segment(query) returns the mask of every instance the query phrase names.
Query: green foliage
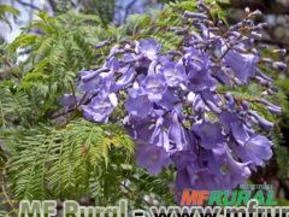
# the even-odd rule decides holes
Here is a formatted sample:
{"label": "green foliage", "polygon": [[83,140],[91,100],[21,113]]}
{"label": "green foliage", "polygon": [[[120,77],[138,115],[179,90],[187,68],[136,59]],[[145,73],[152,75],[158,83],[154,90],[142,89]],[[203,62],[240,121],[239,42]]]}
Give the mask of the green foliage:
{"label": "green foliage", "polygon": [[[5,76],[5,80],[0,86],[1,131],[0,137],[5,142],[3,163],[7,173],[5,177],[8,181],[9,192],[17,199],[79,199],[84,196],[95,199],[95,203],[104,205],[111,204],[124,197],[130,199],[136,207],[148,205],[149,201],[144,201],[144,195],[150,195],[154,192],[154,197],[168,204],[173,204],[173,198],[169,188],[174,176],[173,170],[164,171],[160,176],[152,177],[134,165],[133,155],[134,143],[123,129],[116,125],[98,125],[75,118],[78,114],[67,119],[62,117],[56,121],[51,120],[50,113],[59,110],[58,101],[64,92],[72,92],[77,72],[84,68],[95,68],[100,64],[108,50],[107,48],[95,49],[97,43],[108,39],[117,42],[130,38],[146,37],[150,35],[164,44],[164,49],[175,49],[180,41],[173,33],[165,30],[170,22],[177,25],[183,18],[170,6],[163,12],[156,13],[152,16],[144,15],[132,15],[125,26],[102,25],[106,22],[97,16],[69,12],[55,17],[51,17],[44,13],[39,14],[39,19],[26,28],[22,34],[7,47],[11,55],[20,57],[21,53],[25,53],[26,59],[18,64],[13,64],[8,71],[13,73]],[[166,32],[163,36],[160,32]]]}
{"label": "green foliage", "polygon": [[10,26],[10,28],[12,28],[8,18],[7,19],[7,14],[9,14],[15,16],[19,15],[19,11],[13,7],[5,4],[0,4],[0,21],[4,22]]}
{"label": "green foliage", "polygon": [[2,85],[0,82],[0,129],[2,128],[11,127],[13,123],[16,124],[16,123],[20,124],[20,123],[27,126],[29,123],[26,122],[27,119],[33,120],[34,119],[30,116],[34,113],[31,113],[31,103],[26,93],[22,91],[17,91],[16,89],[14,93],[12,88],[10,89],[2,83]]}
{"label": "green foliage", "polygon": [[278,126],[278,131],[275,135],[276,145],[277,143],[276,150],[276,158],[278,165],[279,169],[278,174],[281,178],[288,178],[289,176],[289,163],[288,159],[289,151],[288,146],[289,146],[288,142],[289,122],[289,90],[289,81],[288,77],[287,79],[282,76],[280,76],[280,78],[276,80],[277,85],[279,88],[279,98],[281,98],[281,102],[280,100],[282,106],[283,112],[280,122]]}
{"label": "green foliage", "polygon": [[113,0],[105,0],[107,1],[99,0],[92,0],[93,4],[94,3],[92,8],[96,10],[97,14],[101,19],[103,24],[107,25],[108,24],[113,21],[115,9],[115,1]]}
{"label": "green foliage", "polygon": [[[78,71],[84,68],[88,68],[94,62],[95,57],[98,53],[94,47],[100,39],[97,34],[101,28],[99,18],[96,16],[77,14],[71,12],[57,17],[50,17],[42,11],[39,15],[39,20],[33,22],[13,43],[9,45],[9,51],[14,52],[21,50],[28,53],[28,57],[20,66],[22,73],[20,85],[28,94],[33,95],[34,102],[38,101],[38,105],[45,110],[49,110],[53,106],[57,105],[56,100],[66,91],[72,92],[72,84]],[[32,32],[38,32],[38,35]]]}
{"label": "green foliage", "polygon": [[110,153],[112,150],[118,154],[118,161],[124,163],[129,161],[133,152],[134,146],[132,141],[121,128],[116,125],[98,125],[82,120],[76,120],[61,128],[41,127],[28,130],[22,130],[15,135],[15,132],[6,136],[6,145],[10,147],[10,156],[6,167],[12,191],[17,199],[37,199],[78,198],[84,194],[89,193],[88,189],[90,184],[89,180],[93,179],[95,185],[100,185],[104,178],[103,174],[108,172],[113,175],[108,169],[111,165]]}
{"label": "green foliage", "polygon": [[16,206],[17,206],[16,202],[10,195],[7,189],[7,180],[6,180],[4,163],[5,163],[7,159],[5,156],[5,159],[2,163],[1,160],[1,155],[2,151],[1,146],[1,140],[0,143],[0,217],[8,217],[15,216],[18,214]]}
{"label": "green foliage", "polygon": [[[195,11],[197,6],[196,1],[186,0],[181,0],[177,1],[168,1],[169,3],[165,6],[163,10],[156,12],[152,14],[134,15],[130,15],[127,20],[126,24],[124,26],[125,33],[129,35],[135,39],[149,37],[153,37],[162,44],[164,50],[176,50],[181,42],[181,38],[169,29],[172,27],[179,26],[183,19],[183,15],[184,11]],[[226,24],[225,14],[223,10],[217,5],[215,1],[209,0],[208,1],[211,11],[211,15],[213,19],[222,19]]]}
{"label": "green foliage", "polygon": [[279,105],[282,100],[280,93],[276,98],[276,95],[274,99],[269,95],[263,93],[267,90],[265,88],[257,83],[252,83],[248,85],[244,85],[237,88],[220,87],[219,89],[221,93],[224,93],[229,92],[238,100],[245,100],[249,102],[251,102],[251,109],[256,111],[262,116],[267,119],[271,121],[275,121],[277,123],[278,121],[276,120],[277,116],[275,116],[262,105],[259,101],[261,99],[266,99],[275,103]]}

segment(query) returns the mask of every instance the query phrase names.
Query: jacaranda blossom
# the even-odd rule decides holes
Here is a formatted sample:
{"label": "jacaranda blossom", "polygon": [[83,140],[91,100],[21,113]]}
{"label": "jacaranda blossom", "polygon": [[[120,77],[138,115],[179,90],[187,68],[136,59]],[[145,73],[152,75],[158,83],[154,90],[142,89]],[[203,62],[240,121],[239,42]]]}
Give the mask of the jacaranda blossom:
{"label": "jacaranda blossom", "polygon": [[[85,95],[81,107],[84,117],[91,121],[99,123],[109,122],[112,114],[116,112],[115,108],[119,106],[125,110],[121,114],[117,114],[118,122],[123,124],[136,143],[136,159],[139,166],[145,168],[151,175],[156,175],[169,165],[174,165],[176,170],[176,190],[181,191],[185,188],[208,190],[219,189],[231,189],[246,181],[257,166],[263,166],[272,156],[272,142],[262,134],[263,130],[267,131],[273,128],[273,124],[252,108],[252,101],[234,94],[231,90],[239,86],[254,82],[267,88],[269,92],[274,92],[272,80],[262,72],[259,66],[261,55],[254,47],[254,40],[247,31],[255,31],[251,19],[255,13],[250,13],[243,21],[227,29],[224,35],[224,26],[220,28],[211,21],[205,9],[199,13],[185,12],[184,17],[185,29],[193,27],[190,31],[184,31],[183,43],[174,51],[164,52],[160,43],[151,38],[143,39],[136,41],[126,41],[112,48],[104,64],[97,70],[81,72],[78,83],[78,95]],[[264,99],[253,101],[266,108],[273,113],[280,114],[281,108]]]}

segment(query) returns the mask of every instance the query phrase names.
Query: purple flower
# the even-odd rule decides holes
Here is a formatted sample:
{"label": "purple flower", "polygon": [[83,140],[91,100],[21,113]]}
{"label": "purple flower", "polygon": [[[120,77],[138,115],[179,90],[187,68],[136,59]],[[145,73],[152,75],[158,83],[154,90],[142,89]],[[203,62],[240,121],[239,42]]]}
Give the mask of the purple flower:
{"label": "purple flower", "polygon": [[165,80],[162,74],[155,74],[153,75],[148,75],[145,79],[142,84],[142,86],[144,90],[147,94],[150,101],[155,102],[160,101],[162,98],[165,92],[167,87],[166,86]]}
{"label": "purple flower", "polygon": [[153,133],[153,127],[154,123],[152,121],[149,117],[145,118],[141,118],[137,116],[133,116],[131,115],[127,118],[129,119],[127,125],[126,124],[126,129],[128,129],[133,139],[138,143],[136,144],[141,144],[148,143],[148,142],[151,137]]}
{"label": "purple flower", "polygon": [[153,145],[147,144],[139,144],[137,148],[137,162],[140,167],[147,169],[149,173],[153,175],[157,175],[162,169],[163,168],[168,166],[171,162],[169,154],[165,150],[164,148]]}
{"label": "purple flower", "polygon": [[243,145],[250,139],[250,135],[245,126],[241,121],[237,121],[239,122],[234,122],[230,123],[232,132],[232,134],[235,140],[239,145]]}
{"label": "purple flower", "polygon": [[[78,87],[75,94],[85,96],[82,107],[86,119],[97,122],[107,122],[119,100],[124,107],[124,112],[117,113],[116,121],[123,124],[137,144],[136,158],[139,166],[147,169],[149,173],[156,175],[172,161],[176,168],[176,187],[177,193],[185,188],[208,190],[233,189],[246,180],[257,166],[261,166],[272,157],[272,143],[264,136],[256,134],[261,129],[270,130],[274,124],[265,119],[256,112],[251,110],[251,103],[235,94],[231,90],[248,82],[255,76],[255,81],[267,88],[268,93],[274,93],[272,79],[265,75],[258,69],[259,53],[255,47],[251,32],[245,35],[240,31],[240,27],[251,27],[247,30],[254,29],[252,20],[248,19],[229,28],[224,32],[225,27],[218,24],[214,26],[208,25],[210,17],[202,12],[193,14],[185,13],[186,22],[191,22],[190,17],[194,17],[191,25],[199,31],[188,31],[186,25],[170,29],[182,38],[183,43],[177,46],[177,50],[162,52],[160,44],[153,39],[145,39],[137,41],[124,41],[119,45],[113,47],[103,65],[98,70],[81,72]],[[281,113],[281,108],[265,100],[259,100],[255,102],[263,106],[273,113]],[[73,106],[71,96],[64,96],[65,106]],[[199,5],[201,10],[207,11],[206,7]],[[262,59],[267,64],[273,61]]]}
{"label": "purple flower", "polygon": [[257,166],[263,166],[265,161],[269,160],[272,156],[273,155],[272,150],[272,142],[267,139],[266,137],[259,135],[254,135],[243,145],[245,146],[240,146],[236,145],[234,148],[238,154],[238,155],[241,159],[245,161],[249,161],[253,164]]}
{"label": "purple flower", "polygon": [[176,190],[182,192],[186,188],[194,189],[199,190],[216,190],[216,189],[220,190],[221,182],[218,176],[210,172],[208,168],[202,165],[202,159],[199,160],[194,153],[190,152],[179,152],[172,156],[172,160],[176,163],[177,168],[176,183]]}
{"label": "purple flower", "polygon": [[239,145],[243,145],[249,140],[252,133],[254,133],[254,130],[249,130],[244,123],[237,114],[229,112],[222,112],[220,115],[220,119],[223,125],[224,125],[225,133],[228,135],[232,135],[234,139]]}
{"label": "purple flower", "polygon": [[252,54],[245,54],[238,52],[234,50],[231,50],[225,55],[224,60],[225,64],[232,68],[234,72],[236,77],[243,83],[247,83],[249,78],[255,75],[256,70],[259,59],[256,55]]}
{"label": "purple flower", "polygon": [[97,122],[107,122],[110,115],[113,111],[115,107],[116,106],[113,98],[116,98],[112,95],[111,94],[112,97],[103,98],[99,97],[96,97],[92,98],[91,102],[87,105],[82,106],[83,113],[85,118],[86,118],[89,120]]}
{"label": "purple flower", "polygon": [[[214,155],[215,159],[214,166],[218,165],[220,174],[219,180],[222,180],[223,186],[227,189],[232,189],[236,187],[240,184],[244,182],[251,174],[250,170],[248,166],[249,162],[247,161],[244,163],[236,161],[231,154],[228,149],[228,146],[224,144],[223,148],[219,148],[214,150]],[[211,170],[214,171],[216,170]]]}
{"label": "purple flower", "polygon": [[154,130],[151,137],[150,142],[153,145],[164,148],[165,151],[168,152],[169,152],[171,147],[170,146],[170,142],[168,134],[166,127],[164,123],[165,119],[164,121],[163,117],[159,117],[156,121]]}
{"label": "purple flower", "polygon": [[94,95],[99,92],[102,92],[102,94],[106,93],[107,95],[112,91],[113,83],[114,85],[113,73],[109,71],[105,68],[101,68],[101,69],[94,71],[82,71],[81,74],[81,78],[78,87],[81,91]]}
{"label": "purple flower", "polygon": [[78,88],[82,91],[90,93],[94,93],[98,91],[100,88],[102,82],[102,78],[98,76],[97,76],[94,78],[90,79],[86,79],[86,77],[93,73],[95,73],[95,71],[81,71],[80,74],[81,78],[79,83]]}
{"label": "purple flower", "polygon": [[203,190],[223,190],[235,188],[239,184],[243,181],[247,179],[251,173],[248,167],[248,163],[241,163],[234,160],[230,154],[226,150],[226,145],[222,144],[210,151],[203,150],[198,159],[195,154],[188,152],[179,152],[173,155],[172,159],[176,164],[177,168],[176,187],[177,190],[182,190],[185,188],[189,188]]}
{"label": "purple flower", "polygon": [[231,127],[232,129],[231,124],[233,123],[237,123],[241,122],[241,120],[239,116],[238,115],[238,114],[232,112],[224,111],[219,115],[219,116],[221,123],[223,126],[225,133],[228,134],[231,132]]}
{"label": "purple flower", "polygon": [[203,114],[205,110],[206,106],[200,94],[194,94],[191,90],[187,96],[188,101],[192,103],[192,107],[195,113],[198,114]]}
{"label": "purple flower", "polygon": [[197,73],[202,71],[206,71],[209,69],[210,63],[209,56],[204,52],[199,49],[193,48],[195,47],[189,47],[191,48],[187,49],[187,53],[184,55],[183,60],[185,66],[187,71],[193,71]]}
{"label": "purple flower", "polygon": [[145,39],[138,41],[136,44],[136,52],[141,54],[145,57],[151,60],[153,60],[157,59],[158,55],[160,51],[161,47],[154,39]]}
{"label": "purple flower", "polygon": [[175,163],[176,166],[178,170],[184,170],[189,165],[194,165],[196,160],[197,160],[197,156],[194,151],[190,150],[185,150],[187,151],[179,151],[174,153],[171,157],[171,158]]}
{"label": "purple flower", "polygon": [[75,106],[79,103],[80,98],[79,96],[75,96],[72,94],[64,94],[62,98],[60,100],[61,105],[65,107],[67,109],[69,109]]}
{"label": "purple flower", "polygon": [[189,89],[195,92],[198,92],[207,89],[209,89],[215,86],[215,82],[214,80],[208,72],[207,70],[198,71],[192,70],[190,70],[188,74],[189,83],[188,86]]}
{"label": "purple flower", "polygon": [[121,67],[120,68],[120,63],[116,57],[112,56],[113,57],[108,58],[106,64],[105,62],[105,66],[104,67],[109,69],[110,70],[114,72],[118,71]]}
{"label": "purple flower", "polygon": [[234,77],[234,75],[230,72],[232,72],[231,68],[226,67],[228,66],[222,66],[224,67],[220,67],[222,68],[220,69],[215,70],[218,71],[214,74],[214,78],[215,78],[221,83],[228,86],[232,86],[233,82],[232,81],[232,77]]}
{"label": "purple flower", "polygon": [[207,89],[200,92],[200,95],[204,103],[209,110],[213,112],[218,114],[222,111],[220,107],[221,107],[221,100],[218,95],[211,91]]}
{"label": "purple flower", "polygon": [[142,93],[139,93],[142,91],[138,90],[131,90],[130,93],[130,95],[128,99],[125,104],[125,107],[126,109],[131,115],[136,116],[141,118],[145,118],[146,117],[151,113],[153,109],[153,105],[146,94]]}
{"label": "purple flower", "polygon": [[195,134],[200,138],[200,145],[204,148],[208,150],[210,150],[216,147],[217,144],[224,142],[224,137],[222,134],[222,129],[220,125],[221,124],[216,123],[204,122],[203,123],[195,125],[194,125],[192,129]]}
{"label": "purple flower", "polygon": [[171,121],[169,129],[169,137],[172,142],[174,146],[174,149],[178,151],[184,150],[188,148],[189,144],[187,133],[179,119],[179,114],[177,111],[173,111],[171,115]]}
{"label": "purple flower", "polygon": [[194,152],[190,151],[180,151],[175,153],[171,157],[177,168],[176,183],[176,189],[177,191],[181,191],[186,188],[192,188],[191,181],[191,176],[193,173],[191,172],[197,169],[197,165],[196,163],[197,157]]}
{"label": "purple flower", "polygon": [[259,124],[259,126],[265,130],[270,130],[272,129],[274,125],[273,123],[269,121],[257,114],[257,112],[253,111],[249,111],[249,113],[253,119],[254,120]]}
{"label": "purple flower", "polygon": [[130,84],[133,80],[136,74],[136,73],[133,67],[129,65],[127,65],[127,66],[119,70],[120,72],[120,76],[117,80],[115,84],[117,90],[124,88]]}
{"label": "purple flower", "polygon": [[177,94],[173,91],[169,89],[166,89],[166,90],[162,96],[162,99],[161,100],[157,102],[159,106],[165,110],[167,110],[168,111],[173,109],[173,108],[180,100],[178,96],[175,95]]}
{"label": "purple flower", "polygon": [[177,194],[180,194],[180,197],[184,189],[191,189],[194,187],[191,184],[190,180],[191,178],[189,173],[187,169],[188,168],[181,170],[177,170],[176,179],[176,184],[175,184],[176,186]]}
{"label": "purple flower", "polygon": [[185,67],[180,63],[177,64],[173,62],[169,62],[165,64],[162,69],[166,82],[169,87],[177,87],[182,83],[186,82],[187,80],[187,76],[185,71]]}

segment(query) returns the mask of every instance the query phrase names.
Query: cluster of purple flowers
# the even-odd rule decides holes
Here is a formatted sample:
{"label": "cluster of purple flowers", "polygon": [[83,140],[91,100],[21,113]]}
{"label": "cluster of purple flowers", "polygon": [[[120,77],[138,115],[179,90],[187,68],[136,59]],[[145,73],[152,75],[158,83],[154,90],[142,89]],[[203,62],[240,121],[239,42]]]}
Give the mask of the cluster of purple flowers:
{"label": "cluster of purple flowers", "polygon": [[[153,39],[145,39],[137,41],[125,42],[112,48],[103,66],[96,70],[81,72],[78,87],[79,91],[88,99],[81,107],[85,118],[91,121],[104,123],[109,121],[116,107],[125,107],[125,116],[120,119],[137,143],[136,157],[139,165],[155,175],[170,164],[174,164],[177,170],[176,183],[176,191],[186,188],[214,190],[212,189],[230,189],[234,188],[246,180],[257,166],[263,166],[266,160],[270,159],[272,155],[272,142],[267,138],[259,133],[259,129],[270,130],[274,125],[250,108],[250,101],[234,97],[230,92],[221,92],[219,86],[233,87],[246,85],[253,80],[267,87],[268,92],[273,91],[272,80],[259,69],[258,65],[262,60],[258,52],[254,47],[254,39],[263,25],[253,25],[252,17],[258,12],[248,13],[246,18],[241,22],[227,29],[220,23],[215,24],[209,18],[206,6],[200,2],[200,13],[184,12],[184,19],[197,30],[193,31],[186,27],[171,28],[175,33],[183,36],[183,42],[178,51],[162,52],[162,46]],[[281,108],[263,99],[256,101],[264,106],[274,113],[281,113]]]}

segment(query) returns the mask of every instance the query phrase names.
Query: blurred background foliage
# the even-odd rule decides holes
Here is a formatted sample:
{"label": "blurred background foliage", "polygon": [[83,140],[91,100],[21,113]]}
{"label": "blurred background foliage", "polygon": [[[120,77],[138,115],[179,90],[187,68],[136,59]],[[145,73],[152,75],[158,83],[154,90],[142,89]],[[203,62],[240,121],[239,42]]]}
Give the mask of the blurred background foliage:
{"label": "blurred background foliage", "polygon": [[[15,216],[17,212],[17,202],[22,199],[56,199],[60,202],[66,199],[74,199],[85,205],[93,204],[100,205],[113,204],[121,198],[129,198],[131,206],[138,207],[162,204],[168,205],[174,203],[172,182],[175,174],[173,168],[163,171],[158,177],[151,177],[143,170],[134,165],[134,143],[127,135],[120,124],[106,125],[96,125],[82,120],[78,107],[68,111],[63,109],[59,103],[62,95],[66,92],[74,92],[74,84],[80,69],[93,69],[100,65],[112,44],[130,39],[137,39],[150,36],[162,43],[164,50],[176,50],[180,41],[179,37],[167,30],[172,26],[180,24],[183,10],[193,11],[197,8],[194,0],[116,0],[46,0],[42,1],[2,0],[0,4],[1,36],[0,45],[0,207],[0,216]],[[273,184],[281,205],[288,204],[289,196],[289,79],[288,70],[284,72],[266,72],[275,78],[279,91],[276,101],[282,105],[284,111],[282,117],[266,117],[277,123],[275,129],[271,136],[275,142],[275,155],[265,168],[256,171],[251,181],[256,184],[267,183]],[[282,48],[289,50],[289,32],[287,27],[289,18],[289,1],[268,0],[264,1],[221,1],[217,3],[213,0],[209,0],[212,16],[232,24],[241,18],[245,7],[261,10],[264,14],[264,19],[269,25],[256,46],[265,46],[264,55],[268,55],[265,49]],[[234,92],[241,97],[260,97],[262,90],[253,85]],[[259,108],[255,109],[266,116],[267,112]],[[289,57],[285,55],[284,60],[288,63]]]}

